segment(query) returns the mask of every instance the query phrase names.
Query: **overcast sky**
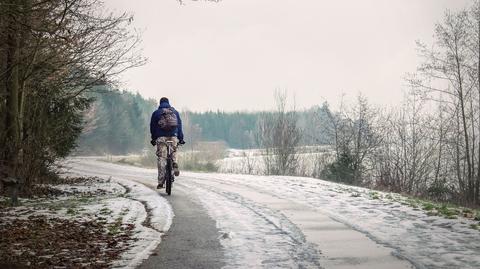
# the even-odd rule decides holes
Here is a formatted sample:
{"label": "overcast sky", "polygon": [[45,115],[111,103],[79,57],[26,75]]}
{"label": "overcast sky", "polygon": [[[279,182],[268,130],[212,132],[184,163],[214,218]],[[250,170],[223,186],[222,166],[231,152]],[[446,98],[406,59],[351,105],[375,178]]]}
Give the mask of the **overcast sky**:
{"label": "overcast sky", "polygon": [[471,1],[463,0],[251,0],[225,0],[215,3],[203,1],[179,3],[175,0],[106,0],[106,8],[133,13],[135,26],[143,31],[142,47],[148,60],[146,65],[123,74],[124,87],[156,99],[166,95],[177,109],[188,108],[195,111],[214,110],[264,110],[273,107],[273,92],[277,89],[285,89],[295,98],[297,107],[306,108],[324,102],[337,103],[342,93],[354,97],[361,91],[372,103],[389,104],[400,100],[405,84],[403,80],[405,73],[415,71],[418,61],[415,40],[431,42],[435,23],[441,20],[446,9],[457,10],[468,5]]}

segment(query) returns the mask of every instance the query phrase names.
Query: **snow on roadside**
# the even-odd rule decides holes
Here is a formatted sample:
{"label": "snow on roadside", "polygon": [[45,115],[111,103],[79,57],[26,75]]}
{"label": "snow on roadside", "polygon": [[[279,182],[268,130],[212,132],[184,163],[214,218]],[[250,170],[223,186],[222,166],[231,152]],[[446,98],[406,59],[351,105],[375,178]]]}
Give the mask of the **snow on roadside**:
{"label": "snow on roadside", "polygon": [[444,217],[429,215],[427,211],[409,206],[407,198],[397,194],[384,193],[363,188],[343,185],[317,179],[300,177],[258,176],[223,174],[183,173],[187,178],[206,185],[213,181],[225,184],[241,185],[250,188],[257,192],[264,192],[282,199],[291,200],[316,209],[327,214],[336,220],[364,233],[377,242],[386,246],[396,249],[397,255],[402,256],[413,262],[419,268],[480,268],[480,232],[472,227],[480,222],[459,216],[458,219],[448,219]]}
{"label": "snow on roadside", "polygon": [[[109,246],[101,251],[109,251],[120,252],[119,257],[109,264],[115,268],[134,268],[141,264],[143,260],[148,258],[161,241],[161,237],[170,227],[173,216],[173,212],[168,202],[154,191],[143,185],[126,180],[106,178],[97,178],[78,183],[54,185],[43,185],[43,187],[52,189],[56,195],[47,197],[40,197],[29,199],[21,199],[21,206],[9,208],[4,212],[0,212],[3,226],[16,220],[28,221],[31,217],[42,216],[51,219],[62,219],[70,221],[94,221],[103,225],[105,232],[116,238],[116,245]],[[68,174],[75,177],[74,173]]]}
{"label": "snow on roadside", "polygon": [[[113,189],[117,189],[111,185],[116,185],[125,190],[124,194],[120,197],[115,197],[103,200],[100,204],[87,206],[91,211],[96,212],[106,209],[112,214],[110,220],[120,220],[123,225],[133,224],[134,229],[133,234],[134,241],[124,253],[122,253],[121,258],[111,264],[115,268],[134,268],[142,263],[142,261],[148,258],[161,241],[161,237],[169,228],[172,222],[173,216],[173,211],[168,202],[154,191],[143,185],[122,179],[109,177],[106,181]],[[62,189],[68,191],[70,186],[66,185],[61,185]],[[81,188],[77,187],[72,187],[78,190],[89,188]],[[104,189],[101,185],[97,188]]]}
{"label": "snow on roadside", "polygon": [[143,185],[122,179],[113,179],[128,190],[126,197],[132,200],[142,208],[136,215],[124,216],[126,221],[133,221],[136,228],[136,232],[134,236],[137,239],[136,244],[129,249],[122,255],[122,259],[114,263],[114,267],[133,268],[141,264],[143,260],[147,259],[161,241],[161,237],[170,227],[173,217],[173,211],[171,207],[166,201],[154,191]]}
{"label": "snow on roadside", "polygon": [[[113,267],[118,268],[134,268],[142,263],[155,249],[161,241],[161,236],[169,230],[174,215],[171,207],[167,200],[160,196],[153,190],[141,184],[120,178],[104,177],[103,179],[110,183],[111,182],[125,189],[125,193],[120,197],[109,199],[103,201],[103,208],[107,208],[112,211],[112,216],[121,216],[121,220],[122,224],[134,224],[134,232],[133,237],[135,241],[121,256],[121,258],[113,263]],[[84,176],[84,174],[78,174],[70,171],[70,175]],[[98,205],[91,207],[98,210]]]}

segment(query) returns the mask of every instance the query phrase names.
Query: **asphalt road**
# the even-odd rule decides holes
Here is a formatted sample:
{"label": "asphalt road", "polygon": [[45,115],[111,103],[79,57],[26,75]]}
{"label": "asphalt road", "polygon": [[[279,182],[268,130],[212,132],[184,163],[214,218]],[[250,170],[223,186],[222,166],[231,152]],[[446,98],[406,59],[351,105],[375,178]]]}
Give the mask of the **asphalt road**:
{"label": "asphalt road", "polygon": [[175,188],[171,196],[161,193],[159,195],[165,196],[171,204],[175,213],[172,225],[169,230],[164,236],[161,243],[154,252],[139,268],[143,269],[164,268],[187,268],[210,269],[221,268],[224,264],[224,255],[222,247],[218,241],[219,232],[215,225],[215,221],[206,214],[205,210],[194,197],[189,197],[187,193],[179,188]]}

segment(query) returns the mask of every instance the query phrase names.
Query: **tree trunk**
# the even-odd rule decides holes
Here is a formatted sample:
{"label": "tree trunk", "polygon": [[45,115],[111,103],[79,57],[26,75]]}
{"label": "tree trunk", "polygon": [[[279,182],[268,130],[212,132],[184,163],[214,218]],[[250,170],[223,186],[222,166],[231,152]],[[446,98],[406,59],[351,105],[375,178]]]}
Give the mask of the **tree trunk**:
{"label": "tree trunk", "polygon": [[[32,52],[31,50],[32,56],[27,58],[27,54],[31,52],[25,50],[26,43],[32,41],[30,37],[30,31],[24,30],[23,28],[19,35],[21,37],[19,41],[20,46],[18,54],[21,62],[25,64],[22,65],[23,68],[18,71],[21,76],[19,76],[18,108],[18,136],[19,141],[18,150],[18,167],[24,167],[24,155],[25,133],[24,119],[26,98],[27,96],[27,77],[30,70],[36,60],[38,50],[38,46]],[[30,27],[31,21],[31,0],[22,0],[22,8],[23,20],[22,20],[24,27]],[[25,59],[30,59],[29,63],[24,63]],[[28,181],[22,180],[22,183],[28,183]]]}
{"label": "tree trunk", "polygon": [[459,118],[458,107],[455,112],[456,128],[456,132],[457,130],[458,134],[456,137],[455,135],[455,159],[456,173],[459,186],[459,188],[462,193],[465,192],[465,185],[461,169],[461,158],[460,153],[461,155],[460,146],[460,137],[459,139],[460,133],[460,120]]}
{"label": "tree trunk", "polygon": [[458,81],[458,91],[461,113],[462,126],[465,145],[465,152],[466,156],[465,156],[467,163],[467,187],[466,198],[467,202],[472,202],[473,195],[472,190],[473,192],[472,177],[472,167],[470,154],[470,145],[469,141],[467,121],[465,109],[465,104],[463,86],[462,74],[461,70],[461,66],[458,52],[457,41],[455,41],[455,56],[456,70],[456,74]]}
{"label": "tree trunk", "polygon": [[[478,23],[477,26],[477,57],[478,55],[477,64],[477,85],[478,95],[479,101],[478,99],[478,104],[480,107],[480,13],[476,13],[477,18],[476,18]],[[477,164],[476,186],[475,191],[475,203],[478,204],[480,203],[480,140],[479,138],[478,151],[478,156],[479,160]],[[478,133],[480,136],[480,122],[478,125]],[[479,12],[480,12],[480,7],[478,6],[476,7]],[[480,4],[480,3],[477,3],[477,5]]]}
{"label": "tree trunk", "polygon": [[19,50],[18,29],[18,25],[15,17],[18,13],[18,6],[15,0],[11,0],[9,7],[11,9],[8,19],[7,37],[6,44],[7,44],[6,57],[6,108],[7,109],[5,127],[6,125],[6,160],[8,169],[7,173],[11,176],[15,178],[18,171],[18,150],[20,142],[19,131],[19,77],[18,56]]}

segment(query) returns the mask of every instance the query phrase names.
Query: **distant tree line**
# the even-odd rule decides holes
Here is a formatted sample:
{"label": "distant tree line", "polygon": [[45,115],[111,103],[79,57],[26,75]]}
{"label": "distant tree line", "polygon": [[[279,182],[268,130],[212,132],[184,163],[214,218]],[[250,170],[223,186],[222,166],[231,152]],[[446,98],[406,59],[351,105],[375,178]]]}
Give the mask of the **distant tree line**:
{"label": "distant tree line", "polygon": [[254,146],[253,133],[255,130],[259,115],[259,113],[235,112],[230,113],[221,111],[214,112],[210,111],[201,113],[184,111],[183,114],[188,114],[189,124],[196,125],[201,129],[201,139],[207,141],[225,141],[231,148],[250,148]]}
{"label": "distant tree line", "polygon": [[[241,149],[256,148],[261,146],[256,136],[262,134],[258,132],[259,125],[263,118],[269,115],[274,117],[275,111],[255,112],[226,112],[222,111],[194,112],[184,111],[183,114],[188,116],[190,125],[198,126],[201,140],[210,141],[223,141],[227,143],[229,147]],[[298,145],[328,144],[331,143],[330,138],[325,132],[321,123],[327,122],[330,111],[328,104],[325,103],[320,106],[316,106],[306,110],[294,111],[298,121],[297,123],[299,127],[304,132]],[[285,111],[291,108],[285,107]]]}
{"label": "distant tree line", "polygon": [[[158,107],[158,100],[146,99],[140,95],[125,91],[119,91],[107,86],[98,86],[86,96],[94,101],[91,106],[84,114],[85,127],[79,139],[76,154],[124,154],[141,152],[145,147],[149,147],[149,126],[151,113]],[[181,112],[184,131],[188,142],[187,147],[192,147],[197,141],[223,141],[231,148],[245,149],[261,147],[258,138],[260,121],[267,115],[274,116],[275,112],[226,112],[222,111],[192,112],[187,110]],[[324,122],[328,120],[329,107],[326,103],[319,107],[315,107],[308,110],[295,112],[299,125],[305,134],[300,137],[299,145],[326,144],[331,142],[319,122]]]}
{"label": "distant tree line", "polygon": [[84,114],[85,125],[83,131],[78,140],[78,147],[74,153],[84,155],[91,155],[114,154],[120,155],[141,152],[149,143],[150,139],[149,126],[151,113],[157,108],[157,101],[149,99],[144,99],[140,94],[115,90],[105,86],[100,86],[94,88],[95,92],[87,94],[94,101],[88,110]]}

